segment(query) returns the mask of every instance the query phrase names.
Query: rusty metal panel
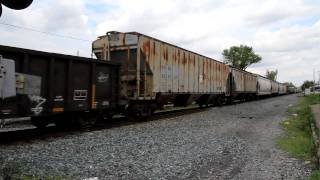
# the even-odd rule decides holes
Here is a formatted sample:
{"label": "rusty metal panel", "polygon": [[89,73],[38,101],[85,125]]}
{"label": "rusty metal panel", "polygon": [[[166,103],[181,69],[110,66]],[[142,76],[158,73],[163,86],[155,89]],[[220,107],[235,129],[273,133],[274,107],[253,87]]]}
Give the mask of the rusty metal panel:
{"label": "rusty metal panel", "polygon": [[260,76],[257,77],[258,85],[257,94],[260,95],[267,95],[271,94],[271,81],[268,79],[264,77]]}
{"label": "rusty metal panel", "polygon": [[192,83],[192,74],[191,72],[192,60],[190,56],[190,53],[189,52],[185,53],[187,54],[186,57],[188,62],[187,66],[188,70],[187,80],[188,78],[188,92],[193,92]]}
{"label": "rusty metal panel", "polygon": [[213,70],[212,74],[214,83],[213,84],[214,91],[212,92],[217,92],[218,83],[217,72],[218,74],[217,69],[217,64],[219,63],[214,62],[213,65]]}
{"label": "rusty metal panel", "polygon": [[218,92],[219,92],[219,88],[218,88],[220,83],[219,80],[218,73],[219,75],[219,67],[218,69],[219,63],[215,63],[214,65],[214,69],[215,73],[214,71],[215,80],[215,84],[214,88],[215,86],[215,91]]}
{"label": "rusty metal panel", "polygon": [[200,57],[199,66],[199,92],[204,92],[204,87],[203,89],[204,85],[203,68],[204,58],[202,57]]}
{"label": "rusty metal panel", "polygon": [[229,87],[229,82],[230,78],[229,80],[230,77],[229,77],[231,69],[230,66],[226,66],[226,70],[224,76],[224,77],[226,81],[224,81],[224,86],[223,91],[226,92],[227,90],[228,85]]}
{"label": "rusty metal panel", "polygon": [[278,93],[279,89],[279,86],[277,82],[273,81],[271,83],[271,90],[273,91],[271,91],[273,94]]}
{"label": "rusty metal panel", "polygon": [[208,62],[207,58],[204,58],[204,60],[203,67],[204,65],[203,70],[204,74],[203,72],[204,76],[204,92],[207,93],[208,91],[208,87],[209,89],[208,85],[209,81],[208,76]]}
{"label": "rusty metal panel", "polygon": [[214,80],[213,82],[213,76],[212,75],[214,71],[213,66],[214,61],[209,61],[209,66],[210,74],[209,72],[210,82],[210,92],[214,92],[214,88],[213,84]]}
{"label": "rusty metal panel", "polygon": [[218,67],[217,72],[218,70],[217,79],[218,77],[217,81],[218,85],[217,87],[217,91],[220,92],[221,90],[222,84],[222,80],[221,82],[222,78],[221,76],[222,70],[222,65],[218,63]]}
{"label": "rusty metal panel", "polygon": [[196,92],[194,88],[195,78],[198,78],[196,77],[195,76],[194,70],[195,68],[195,55],[193,53],[189,53],[189,87],[190,91],[194,93],[195,92]]}
{"label": "rusty metal panel", "polygon": [[243,78],[244,74],[239,70],[234,68],[233,67],[232,72],[234,84],[234,88],[233,90],[237,92],[243,92],[245,91],[244,86],[244,76]]}
{"label": "rusty metal panel", "polygon": [[179,65],[179,93],[181,93],[185,92],[184,84],[185,79],[184,76],[185,78],[184,67],[184,58],[182,50],[178,49],[178,53]]}
{"label": "rusty metal panel", "polygon": [[162,42],[160,46],[161,62],[161,79],[160,92],[167,92],[167,62],[166,53],[167,53],[165,45]]}
{"label": "rusty metal panel", "polygon": [[246,72],[244,72],[245,82],[245,92],[256,92],[257,90],[257,79],[256,75]]}
{"label": "rusty metal panel", "polygon": [[166,57],[167,55],[167,92],[173,92],[173,65],[172,67],[173,59],[173,50],[175,49],[169,46],[168,45],[166,50],[167,52]]}
{"label": "rusty metal panel", "polygon": [[249,73],[245,71],[233,68],[232,74],[233,74],[234,81],[235,85],[235,89],[233,89],[237,92],[246,93],[253,93],[257,91],[256,87],[257,83],[257,78],[255,74]]}
{"label": "rusty metal panel", "polygon": [[179,92],[179,64],[178,53],[177,55],[178,49],[176,48],[175,47],[172,55],[173,57],[172,69],[173,73],[172,83],[174,84],[172,84],[173,88],[173,92]]}
{"label": "rusty metal panel", "polygon": [[138,35],[136,34],[120,33],[110,33],[109,38],[109,39],[110,46],[121,46],[134,45],[138,44]]}
{"label": "rusty metal panel", "polygon": [[222,70],[224,66],[223,66],[219,63],[217,63],[217,69],[216,69],[218,73],[217,74],[217,87],[216,91],[219,92],[221,92],[222,88]]}
{"label": "rusty metal panel", "polygon": [[220,86],[219,91],[222,92],[224,91],[225,87],[226,83],[225,85],[226,79],[225,77],[227,66],[222,66],[222,69],[220,81]]}
{"label": "rusty metal panel", "polygon": [[161,90],[161,52],[161,46],[160,42],[154,41],[154,53],[153,51],[154,57],[154,63],[153,76],[155,88],[154,86],[154,92],[160,92]]}
{"label": "rusty metal panel", "polygon": [[202,85],[201,83],[202,87],[202,88],[201,92],[204,93],[206,92],[206,86],[205,71],[205,65],[206,61],[204,57],[203,58],[201,64],[202,79]]}
{"label": "rusty metal panel", "polygon": [[189,76],[188,71],[188,61],[187,52],[183,51],[182,50],[183,54],[183,60],[182,64],[183,62],[184,72],[184,78],[183,76],[184,80],[184,92],[190,92],[188,88],[189,87],[188,84],[188,74]]}
{"label": "rusty metal panel", "polygon": [[199,64],[200,58],[199,56],[195,56],[195,60],[194,71],[194,78],[195,84],[194,82],[195,86],[194,84],[194,90],[195,92],[199,92]]}
{"label": "rusty metal panel", "polygon": [[213,92],[211,89],[211,67],[210,69],[211,65],[210,67],[212,61],[209,59],[207,59],[207,67],[206,65],[207,71],[207,91],[208,93]]}

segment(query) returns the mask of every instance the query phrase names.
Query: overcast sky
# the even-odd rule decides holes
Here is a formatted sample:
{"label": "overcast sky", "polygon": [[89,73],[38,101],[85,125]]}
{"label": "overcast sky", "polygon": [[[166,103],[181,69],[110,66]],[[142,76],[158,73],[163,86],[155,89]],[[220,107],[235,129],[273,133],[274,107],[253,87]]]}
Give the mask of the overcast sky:
{"label": "overcast sky", "polygon": [[75,0],[71,1],[61,0],[35,0],[29,8],[22,11],[16,11],[3,7],[3,14],[0,19],[0,23],[7,23],[62,35],[76,37],[87,41],[76,40],[52,36],[5,26],[0,24],[0,44],[53,52],[64,53],[76,55],[79,50],[80,56],[91,56],[91,41],[95,40],[97,36],[103,35],[108,31],[135,31],[146,34],[207,56],[223,61],[221,51],[234,45],[246,44],[253,47],[256,53],[260,54],[263,58],[261,62],[249,67],[249,71],[265,75],[266,70],[279,70],[278,81],[283,82],[290,81],[299,86],[305,80],[312,80],[314,69],[318,80],[320,71],[320,1],[316,0],[234,0],[138,0]]}

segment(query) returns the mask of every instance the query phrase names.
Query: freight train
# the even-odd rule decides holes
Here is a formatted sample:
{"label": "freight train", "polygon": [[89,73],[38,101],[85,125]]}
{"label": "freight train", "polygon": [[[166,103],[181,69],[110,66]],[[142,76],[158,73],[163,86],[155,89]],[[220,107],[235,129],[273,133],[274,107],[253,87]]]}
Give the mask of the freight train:
{"label": "freight train", "polygon": [[48,123],[53,122],[58,126],[71,125],[87,126],[94,125],[98,119],[110,118],[115,114],[123,114],[127,116],[150,116],[158,109],[170,103],[176,106],[187,106],[195,102],[200,106],[219,105],[226,103],[231,103],[237,100],[250,100],[262,97],[287,94],[287,85],[270,80],[262,76],[238,69],[216,60],[162,41],[136,32],[130,32],[124,33],[112,31],[92,42],[92,51],[98,59],[58,54],[4,46],[0,46],[0,119],[15,117],[30,117],[34,125],[38,127],[45,127]]}

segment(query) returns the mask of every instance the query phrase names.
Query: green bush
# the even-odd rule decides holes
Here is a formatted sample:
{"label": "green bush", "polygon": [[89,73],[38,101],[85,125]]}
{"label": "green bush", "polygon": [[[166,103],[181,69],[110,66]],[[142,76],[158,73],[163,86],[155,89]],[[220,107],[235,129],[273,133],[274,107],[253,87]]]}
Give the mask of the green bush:
{"label": "green bush", "polygon": [[314,170],[311,175],[310,178],[310,180],[320,180],[320,171],[318,170]]}

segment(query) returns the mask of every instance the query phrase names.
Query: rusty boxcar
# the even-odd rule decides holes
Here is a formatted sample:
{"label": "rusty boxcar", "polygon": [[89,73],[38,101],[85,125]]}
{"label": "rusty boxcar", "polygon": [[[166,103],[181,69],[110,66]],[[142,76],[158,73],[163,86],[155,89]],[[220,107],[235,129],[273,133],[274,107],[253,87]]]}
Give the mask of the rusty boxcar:
{"label": "rusty boxcar", "polygon": [[277,95],[279,92],[279,83],[275,81],[272,81],[271,79],[271,94],[273,95]]}
{"label": "rusty boxcar", "polygon": [[230,71],[229,66],[223,63],[176,46],[151,37],[135,32],[122,33],[113,31],[107,33],[107,35],[99,37],[93,44],[93,53],[99,58],[107,61],[118,62],[122,63],[121,74],[121,85],[122,89],[121,93],[123,101],[130,101],[128,108],[142,113],[154,111],[155,108],[171,102],[177,106],[185,106],[195,101],[200,105],[218,102],[228,94],[227,90],[228,78]]}
{"label": "rusty boxcar", "polygon": [[278,83],[279,85],[279,95],[283,95],[287,93],[287,85],[282,83]]}
{"label": "rusty boxcar", "polygon": [[232,68],[231,73],[231,86],[230,84],[231,90],[231,94],[230,98],[239,99],[244,99],[253,98],[255,95],[256,97],[257,87],[257,75],[246,71],[235,68]]}
{"label": "rusty boxcar", "polygon": [[271,95],[271,80],[267,79],[268,78],[258,75],[257,76],[258,83],[257,92],[257,96],[266,96]]}

